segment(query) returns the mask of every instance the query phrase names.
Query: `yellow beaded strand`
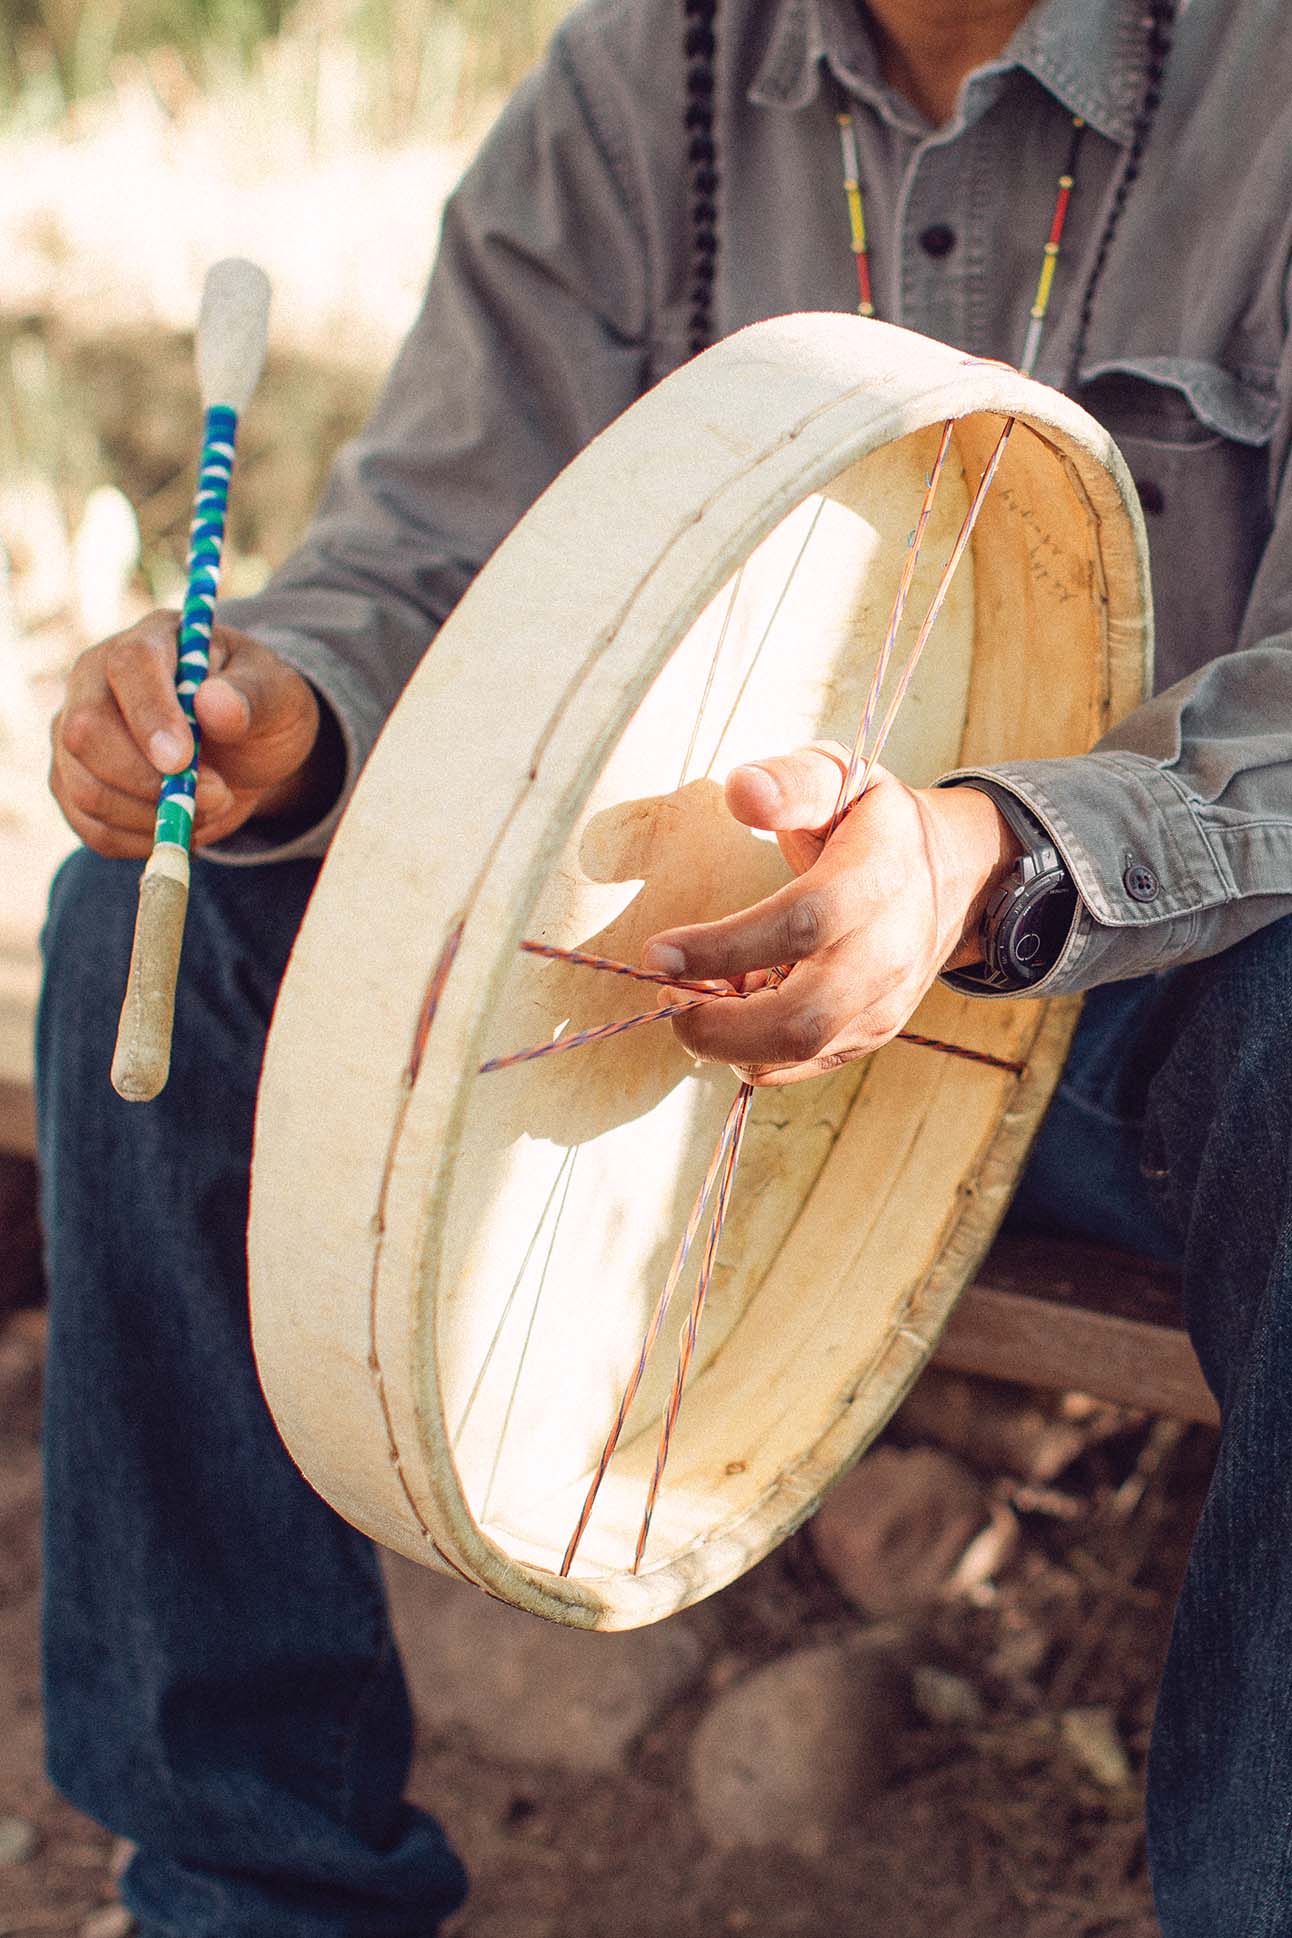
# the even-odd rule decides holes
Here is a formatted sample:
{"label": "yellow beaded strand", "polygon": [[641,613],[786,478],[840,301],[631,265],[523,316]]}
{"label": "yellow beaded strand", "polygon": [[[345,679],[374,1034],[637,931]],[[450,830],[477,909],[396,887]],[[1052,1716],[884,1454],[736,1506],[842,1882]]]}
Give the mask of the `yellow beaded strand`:
{"label": "yellow beaded strand", "polygon": [[[1019,366],[1023,375],[1032,375],[1051,296],[1064,228],[1074,187],[1079,146],[1086,124],[1082,116],[1072,116],[1073,135],[1063,172],[1059,177],[1057,198],[1043,257]],[[835,114],[840,133],[844,188],[849,220],[851,246],[856,266],[859,294],[858,315],[870,318],[875,316],[855,125],[850,111],[843,107]]]}

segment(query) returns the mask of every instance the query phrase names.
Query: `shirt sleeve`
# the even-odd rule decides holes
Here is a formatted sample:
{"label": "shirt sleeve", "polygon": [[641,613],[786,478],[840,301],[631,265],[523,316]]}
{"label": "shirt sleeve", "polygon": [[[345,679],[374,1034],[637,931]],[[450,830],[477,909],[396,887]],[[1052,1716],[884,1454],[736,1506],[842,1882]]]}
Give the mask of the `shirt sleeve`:
{"label": "shirt sleeve", "polygon": [[[946,782],[987,775],[1017,794],[1043,823],[1077,885],[1081,904],[1062,952],[1050,973],[1027,992],[1033,995],[1070,993],[1215,955],[1292,910],[1292,470],[1284,437],[1270,536],[1258,566],[1236,645],[1135,710],[1084,756],[959,770]],[[1199,573],[1209,570],[1204,536],[1196,551]],[[970,993],[982,993],[951,975],[947,982]],[[1290,372],[1285,370],[1282,397],[1288,399]]]}
{"label": "shirt sleeve", "polygon": [[261,639],[304,675],[335,716],[346,750],[346,782],[328,818],[285,842],[253,822],[206,855],[221,861],[260,862],[321,854],[378,732],[437,629],[488,556],[566,462],[645,388],[648,292],[641,224],[625,162],[593,114],[566,34],[558,34],[546,63],[513,99],[445,209],[439,253],[423,307],[363,434],[342,452],[305,540],[257,596],[221,602],[216,617]]}

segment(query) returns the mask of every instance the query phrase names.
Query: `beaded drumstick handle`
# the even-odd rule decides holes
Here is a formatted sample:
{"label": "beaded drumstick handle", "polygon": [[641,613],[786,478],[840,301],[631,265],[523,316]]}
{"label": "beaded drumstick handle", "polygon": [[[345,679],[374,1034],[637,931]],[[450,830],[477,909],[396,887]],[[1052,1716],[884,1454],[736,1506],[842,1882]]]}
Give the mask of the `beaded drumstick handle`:
{"label": "beaded drumstick handle", "polygon": [[269,280],[256,265],[237,258],[213,264],[205,282],[196,336],[196,360],[205,421],[188,561],[188,583],[179,629],[175,690],[193,735],[194,759],[182,773],[165,777],[161,790],[152,852],[143,872],[129,973],[111,1070],[112,1087],[127,1101],[147,1101],[159,1094],[168,1076],[176,981],[188,900],[190,847],[199,754],[199,733],[193,699],[208,671],[213,612],[219,575],[238,418],[255,388],[264,361],[270,292]]}

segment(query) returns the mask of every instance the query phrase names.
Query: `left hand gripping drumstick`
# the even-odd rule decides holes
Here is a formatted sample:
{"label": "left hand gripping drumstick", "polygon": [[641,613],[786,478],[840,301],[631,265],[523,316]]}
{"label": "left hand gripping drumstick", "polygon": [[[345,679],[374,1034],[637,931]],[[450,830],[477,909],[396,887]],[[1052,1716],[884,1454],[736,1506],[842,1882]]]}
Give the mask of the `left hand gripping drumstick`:
{"label": "left hand gripping drumstick", "polygon": [[164,1088],[169,1068],[176,982],[188,898],[190,846],[199,754],[199,732],[193,700],[208,671],[212,618],[218,583],[238,417],[255,389],[265,357],[270,288],[265,272],[246,260],[228,258],[213,265],[206,276],[194,347],[205,422],[188,562],[188,584],[179,628],[176,691],[195,742],[192,762],[182,773],[166,777],[162,784],[152,852],[143,872],[130,966],[111,1070],[112,1087],[127,1101],[149,1101]]}

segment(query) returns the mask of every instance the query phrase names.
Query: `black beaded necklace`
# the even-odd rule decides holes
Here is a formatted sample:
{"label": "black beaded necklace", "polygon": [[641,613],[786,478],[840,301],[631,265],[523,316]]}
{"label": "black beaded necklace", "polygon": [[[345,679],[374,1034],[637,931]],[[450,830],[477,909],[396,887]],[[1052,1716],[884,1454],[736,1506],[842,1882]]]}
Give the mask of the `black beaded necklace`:
{"label": "black beaded necklace", "polygon": [[[690,252],[687,331],[689,354],[696,355],[712,340],[712,305],[719,247],[718,214],[719,159],[715,134],[715,65],[718,0],[683,0],[686,90],[685,123],[689,180]],[[1075,370],[1082,360],[1095,300],[1112,243],[1130,191],[1138,175],[1159,104],[1179,0],[1149,0],[1145,17],[1145,82],[1133,125],[1131,139],[1083,297],[1072,361]],[[1029,369],[1034,358],[1064,215],[1071,192],[1082,122],[1075,116],[1073,141],[1059,187],[1059,200],[1049,236],[1037,302],[1033,304],[1024,360]],[[863,314],[871,314],[864,233],[858,249],[857,214],[859,191],[855,168],[849,169],[849,142],[844,140],[844,171],[850,221],[850,243],[858,262]],[[844,109],[838,118],[850,135],[851,122]]]}

